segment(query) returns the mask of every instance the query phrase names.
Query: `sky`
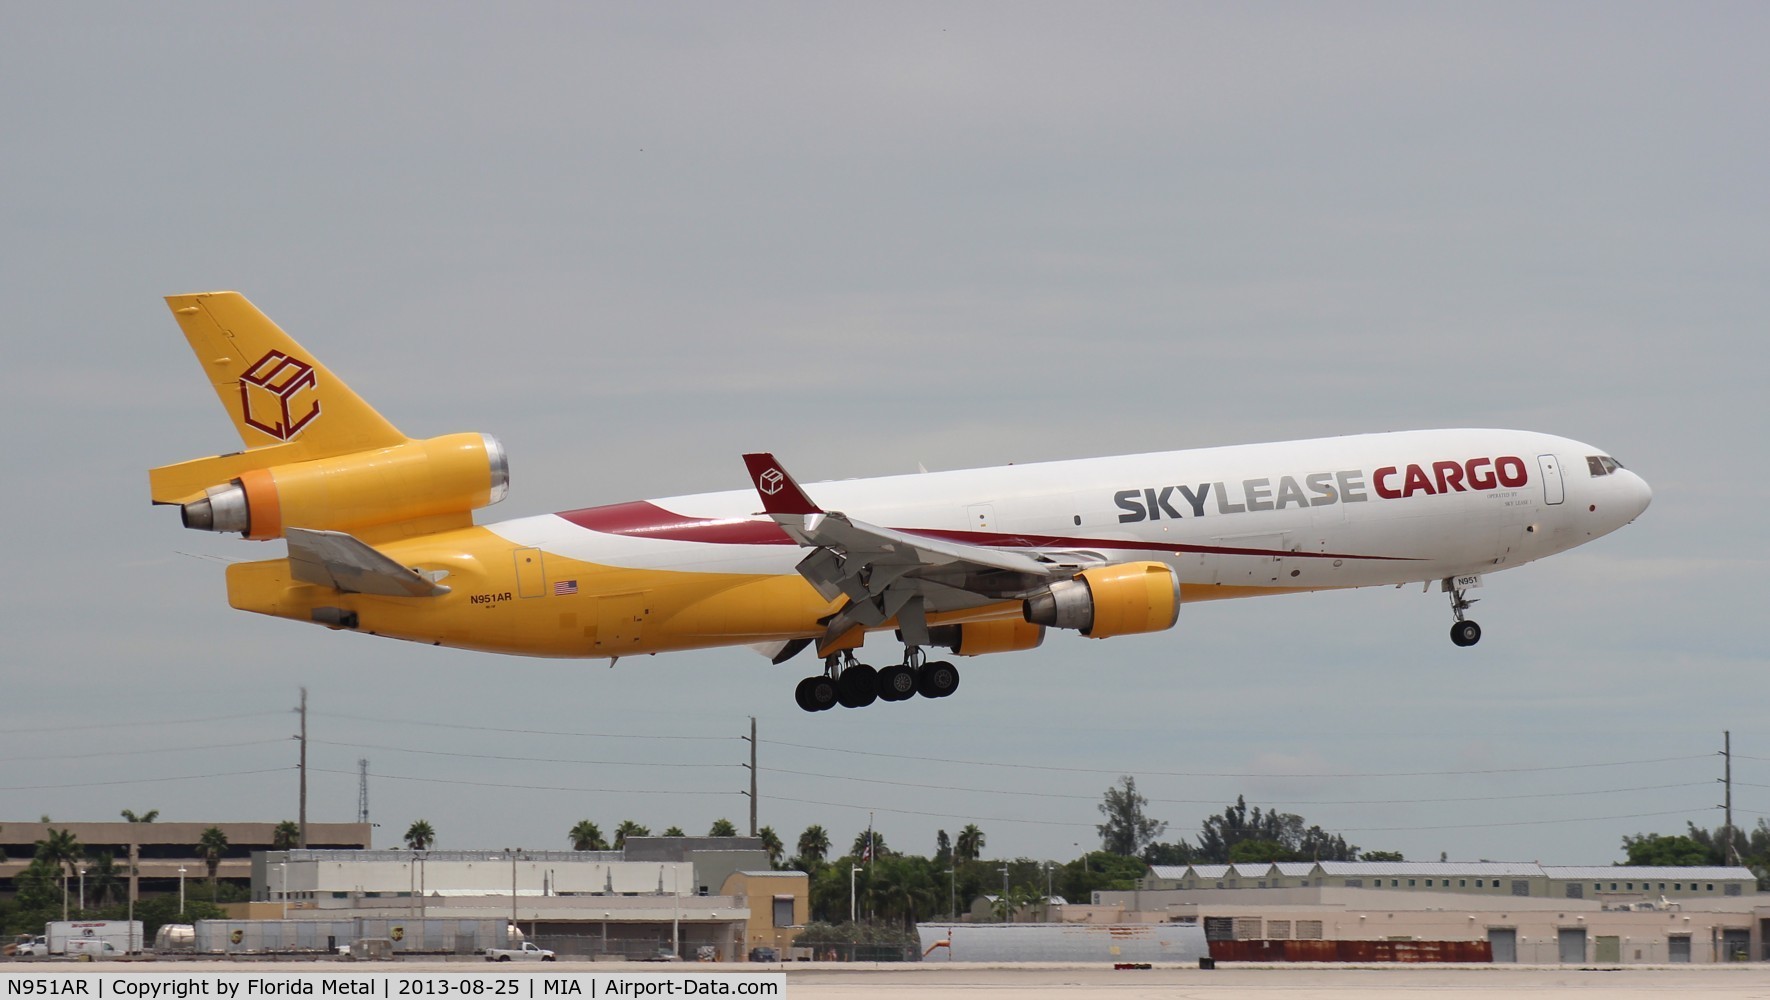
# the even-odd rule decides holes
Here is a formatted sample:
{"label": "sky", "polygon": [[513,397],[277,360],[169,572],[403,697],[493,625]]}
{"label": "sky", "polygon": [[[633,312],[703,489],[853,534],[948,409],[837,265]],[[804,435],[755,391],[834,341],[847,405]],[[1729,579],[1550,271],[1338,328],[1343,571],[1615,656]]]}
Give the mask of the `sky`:
{"label": "sky", "polygon": [[[1723,731],[1732,731],[1735,823],[1770,816],[1770,703],[1755,582],[1769,570],[1764,332],[1770,309],[1770,133],[1763,128],[1770,9],[1756,3],[1235,4],[135,4],[12,4],[0,22],[0,292],[8,304],[0,408],[8,433],[0,612],[0,820],[110,821],[124,808],[182,821],[275,821],[296,815],[295,703],[310,692],[311,821],[354,821],[364,758],[377,847],[425,817],[443,848],[561,848],[579,819],[703,832],[721,816],[746,826],[750,716],[759,724],[760,819],[790,843],[816,822],[842,847],[872,821],[892,848],[932,854],[938,829],[983,828],[986,856],[1069,859],[1096,845],[1102,793],[1129,774],[1175,841],[1240,795],[1411,860],[1618,861],[1624,834],[1720,825]],[[488,431],[509,451],[512,493],[480,521],[747,485],[740,454],[769,449],[806,481],[1399,429],[1495,425],[1558,433],[1608,449],[1655,488],[1640,521],[1574,552],[1487,578],[1479,647],[1453,648],[1447,600],[1415,587],[1191,605],[1171,632],[1098,642],[1056,633],[1034,652],[966,660],[955,697],[806,715],[790,699],[810,660],[777,666],[741,647],[608,662],[525,659],[409,645],[230,611],[223,564],[279,556],[283,546],[188,531],[148,501],[146,469],[239,447],[160,296],[239,289],[409,435]]]}

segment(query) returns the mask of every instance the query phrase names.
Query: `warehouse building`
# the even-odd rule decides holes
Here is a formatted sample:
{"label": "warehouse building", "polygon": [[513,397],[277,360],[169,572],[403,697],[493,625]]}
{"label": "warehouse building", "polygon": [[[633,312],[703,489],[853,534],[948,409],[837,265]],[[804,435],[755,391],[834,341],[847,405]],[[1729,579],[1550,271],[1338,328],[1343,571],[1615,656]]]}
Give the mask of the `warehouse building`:
{"label": "warehouse building", "polygon": [[[1211,942],[1237,942],[1237,947],[1218,946],[1218,953],[1283,958],[1289,942],[1479,942],[1490,948],[1493,962],[1608,964],[1758,961],[1770,959],[1770,897],[1760,896],[1754,875],[1745,868],[1695,867],[1565,867],[1520,863],[1304,863],[1156,866],[1132,891],[1095,893],[1092,906],[1063,908],[1060,920],[1085,923],[1164,922],[1197,923]],[[1317,948],[1292,946],[1288,951],[1315,955]]]}
{"label": "warehouse building", "polygon": [[629,838],[623,851],[586,852],[503,849],[476,851],[270,851],[252,857],[253,917],[268,919],[375,917],[412,920],[501,918],[540,944],[568,956],[645,959],[666,953],[685,958],[743,959],[755,948],[772,948],[783,955],[809,916],[809,880],[802,871],[774,872],[757,838],[656,838]]}

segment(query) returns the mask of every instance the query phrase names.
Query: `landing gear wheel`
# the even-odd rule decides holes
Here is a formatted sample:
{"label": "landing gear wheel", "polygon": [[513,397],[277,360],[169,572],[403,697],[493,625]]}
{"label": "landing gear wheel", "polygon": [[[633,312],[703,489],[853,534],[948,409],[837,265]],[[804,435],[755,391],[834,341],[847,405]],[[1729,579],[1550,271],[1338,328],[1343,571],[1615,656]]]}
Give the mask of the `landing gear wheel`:
{"label": "landing gear wheel", "polygon": [[837,702],[837,693],[835,683],[823,675],[804,678],[797,686],[795,692],[795,700],[799,707],[808,712],[815,712],[832,708]]}
{"label": "landing gear wheel", "polygon": [[917,692],[917,678],[913,669],[906,665],[893,665],[879,671],[877,679],[878,696],[881,700],[889,702],[898,702],[914,697]]}
{"label": "landing gear wheel", "polygon": [[924,664],[920,669],[917,685],[917,692],[925,698],[945,698],[954,692],[959,685],[959,672],[953,664],[947,661],[935,661]]}
{"label": "landing gear wheel", "polygon": [[1460,647],[1472,646],[1479,642],[1482,633],[1481,628],[1477,623],[1471,620],[1462,620],[1453,624],[1450,633],[1453,643]]}
{"label": "landing gear wheel", "polygon": [[871,704],[878,698],[877,673],[871,666],[863,664],[852,664],[844,670],[836,681],[837,699],[842,706],[849,708],[862,708]]}

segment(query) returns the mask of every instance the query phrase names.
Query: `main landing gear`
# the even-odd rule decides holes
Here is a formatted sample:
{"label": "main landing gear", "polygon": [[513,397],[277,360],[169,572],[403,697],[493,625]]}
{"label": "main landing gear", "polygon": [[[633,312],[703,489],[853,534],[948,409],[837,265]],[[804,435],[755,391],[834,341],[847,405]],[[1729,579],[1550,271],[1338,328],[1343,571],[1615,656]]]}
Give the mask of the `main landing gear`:
{"label": "main landing gear", "polygon": [[902,663],[879,669],[856,661],[851,651],[827,657],[823,675],[804,678],[796,687],[795,700],[801,709],[810,712],[822,711],[839,705],[850,708],[866,707],[876,701],[897,702],[919,695],[926,698],[942,698],[954,693],[959,683],[959,672],[951,662],[926,660],[919,648],[908,647]]}
{"label": "main landing gear", "polygon": [[1450,596],[1452,609],[1455,620],[1450,631],[1451,640],[1456,646],[1463,647],[1472,646],[1479,642],[1482,632],[1480,625],[1474,621],[1465,618],[1464,612],[1480,599],[1466,598],[1466,589],[1457,585],[1454,578],[1446,578],[1443,582],[1443,588]]}

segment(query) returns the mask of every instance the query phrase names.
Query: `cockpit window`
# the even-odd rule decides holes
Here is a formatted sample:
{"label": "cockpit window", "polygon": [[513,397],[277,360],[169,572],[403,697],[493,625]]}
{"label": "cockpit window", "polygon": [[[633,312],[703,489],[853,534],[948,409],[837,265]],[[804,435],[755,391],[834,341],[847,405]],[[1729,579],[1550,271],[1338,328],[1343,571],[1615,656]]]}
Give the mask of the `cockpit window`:
{"label": "cockpit window", "polygon": [[1609,456],[1596,455],[1587,457],[1588,467],[1591,476],[1596,477],[1609,475],[1618,470],[1623,468],[1622,464]]}

